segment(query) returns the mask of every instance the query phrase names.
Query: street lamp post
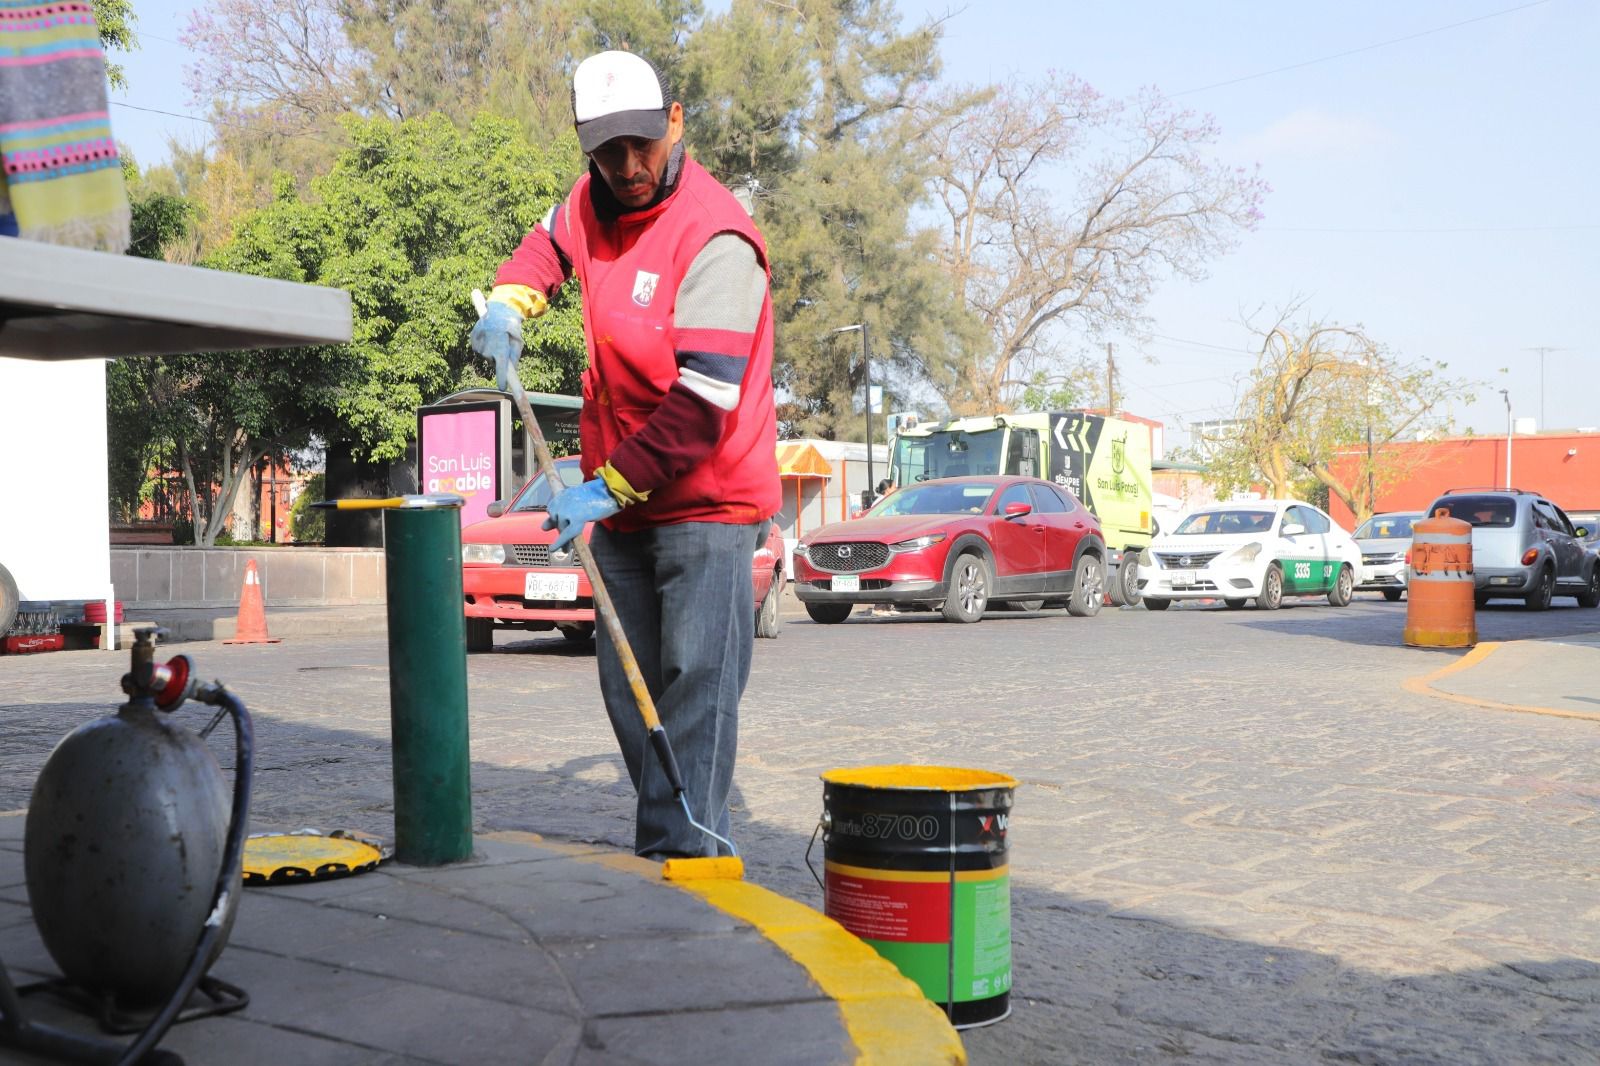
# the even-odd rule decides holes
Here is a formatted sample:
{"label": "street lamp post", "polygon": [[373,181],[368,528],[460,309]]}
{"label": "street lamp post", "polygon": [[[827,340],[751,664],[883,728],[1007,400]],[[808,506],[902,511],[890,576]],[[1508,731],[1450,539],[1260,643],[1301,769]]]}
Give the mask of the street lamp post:
{"label": "street lamp post", "polygon": [[862,334],[862,348],[866,398],[866,435],[868,478],[867,500],[874,496],[876,483],[873,454],[872,386],[871,379],[869,329],[865,322],[836,328],[829,332],[836,334],[858,331]]}
{"label": "street lamp post", "polygon": [[1508,389],[1498,389],[1505,402],[1507,417],[1507,438],[1505,486],[1508,490],[1512,487],[1512,436],[1513,430],[1512,411]]}

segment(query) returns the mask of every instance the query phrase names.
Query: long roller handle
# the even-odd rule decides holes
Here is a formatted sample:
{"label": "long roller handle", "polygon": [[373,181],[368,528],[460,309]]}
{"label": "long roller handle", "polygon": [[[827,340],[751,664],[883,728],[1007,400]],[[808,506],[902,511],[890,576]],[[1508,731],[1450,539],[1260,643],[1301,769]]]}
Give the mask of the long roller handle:
{"label": "long roller handle", "polygon": [[[586,539],[581,534],[571,541],[591,586],[597,618],[605,627],[621,663],[653,747],[676,796],[685,792],[681,773],[630,644],[618,618]],[[531,434],[540,472],[544,475],[553,495],[566,489],[556,470],[541,428],[522,387],[520,380],[511,375],[512,394],[523,422]],[[484,308],[482,294],[475,289],[472,298],[481,318]]]}

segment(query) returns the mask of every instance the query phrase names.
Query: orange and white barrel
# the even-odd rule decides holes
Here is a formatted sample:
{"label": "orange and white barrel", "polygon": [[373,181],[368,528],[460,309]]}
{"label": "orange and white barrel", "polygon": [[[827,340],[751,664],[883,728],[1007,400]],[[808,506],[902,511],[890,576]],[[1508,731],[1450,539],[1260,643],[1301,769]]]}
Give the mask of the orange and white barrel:
{"label": "orange and white barrel", "polygon": [[1414,523],[1412,545],[1408,557],[1407,596],[1408,608],[1403,640],[1408,645],[1422,647],[1471,647],[1477,643],[1472,556],[1471,524],[1452,517],[1442,508],[1433,516]]}

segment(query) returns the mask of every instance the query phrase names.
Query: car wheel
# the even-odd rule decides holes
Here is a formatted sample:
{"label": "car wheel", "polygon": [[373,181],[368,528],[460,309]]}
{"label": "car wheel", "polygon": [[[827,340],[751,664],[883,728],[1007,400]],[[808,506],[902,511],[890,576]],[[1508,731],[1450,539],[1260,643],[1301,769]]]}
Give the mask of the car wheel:
{"label": "car wheel", "polygon": [[772,581],[756,615],[755,635],[762,638],[776,638],[779,634],[781,623],[780,605],[781,597],[781,580],[779,574],[774,573]]}
{"label": "car wheel", "polygon": [[1242,609],[1247,604],[1247,599],[1241,598],[1224,598],[1225,609],[1234,610]]}
{"label": "car wheel", "polygon": [[1256,598],[1256,609],[1261,610],[1275,611],[1281,607],[1283,594],[1283,578],[1281,569],[1275,564],[1268,568],[1263,580],[1261,592]]}
{"label": "car wheel", "polygon": [[493,619],[470,617],[466,620],[466,640],[468,653],[478,653],[489,652],[493,650],[493,639],[494,623]]}
{"label": "car wheel", "polygon": [[558,628],[565,640],[575,643],[580,643],[592,639],[595,633],[595,623],[588,622],[586,623],[560,624]]}
{"label": "car wheel", "polygon": [[1600,564],[1596,564],[1591,570],[1589,582],[1584,592],[1578,594],[1576,598],[1580,607],[1591,608],[1600,607]]}
{"label": "car wheel", "polygon": [[1098,613],[1104,601],[1105,592],[1101,560],[1096,556],[1084,554],[1080,559],[1075,573],[1073,594],[1068,605],[1069,614],[1078,617],[1093,617]]}
{"label": "car wheel", "polygon": [[1138,557],[1128,552],[1119,568],[1117,580],[1114,584],[1113,595],[1114,600],[1117,589],[1120,590],[1122,604],[1137,606],[1142,598],[1138,583]]}
{"label": "car wheel", "polygon": [[835,624],[843,622],[850,614],[854,605],[850,603],[806,603],[805,607],[808,614],[813,621],[820,624]]}
{"label": "car wheel", "polygon": [[1528,611],[1544,611],[1550,607],[1554,592],[1554,573],[1551,568],[1546,567],[1541,570],[1539,579],[1534,591],[1525,597],[1525,606]]}
{"label": "car wheel", "polygon": [[1352,602],[1354,579],[1352,568],[1346,566],[1341,566],[1333,587],[1328,594],[1328,602],[1334,607],[1346,607]]}
{"label": "car wheel", "polygon": [[1382,589],[1385,600],[1392,602],[1396,602],[1400,600],[1403,594],[1403,590],[1399,589]]}
{"label": "car wheel", "polygon": [[946,599],[943,606],[943,616],[948,621],[962,623],[972,623],[980,620],[987,605],[990,585],[989,568],[987,562],[975,552],[967,552],[960,556],[954,564],[947,587]]}
{"label": "car wheel", "polygon": [[1142,601],[1144,606],[1149,610],[1154,611],[1165,611],[1170,605],[1171,601],[1167,599],[1145,596]]}

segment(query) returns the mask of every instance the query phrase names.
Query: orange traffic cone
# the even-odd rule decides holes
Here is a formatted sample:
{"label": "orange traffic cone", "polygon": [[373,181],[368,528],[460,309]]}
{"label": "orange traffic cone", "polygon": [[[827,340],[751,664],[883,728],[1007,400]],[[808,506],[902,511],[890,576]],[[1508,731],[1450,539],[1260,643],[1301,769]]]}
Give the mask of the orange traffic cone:
{"label": "orange traffic cone", "polygon": [[255,560],[248,560],[240,600],[235,636],[222,642],[228,644],[267,643],[278,643],[280,639],[270,637],[267,628],[261,584]]}

